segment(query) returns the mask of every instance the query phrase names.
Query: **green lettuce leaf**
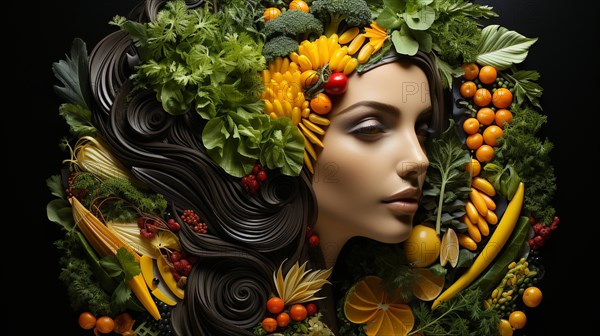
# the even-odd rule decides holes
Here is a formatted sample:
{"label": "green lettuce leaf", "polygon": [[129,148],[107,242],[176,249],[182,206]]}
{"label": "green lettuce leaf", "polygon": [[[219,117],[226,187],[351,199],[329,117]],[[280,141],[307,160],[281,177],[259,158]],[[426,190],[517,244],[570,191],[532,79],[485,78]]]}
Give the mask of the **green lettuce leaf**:
{"label": "green lettuce leaf", "polygon": [[498,25],[490,25],[483,28],[481,37],[477,49],[480,52],[476,58],[477,63],[484,65],[490,65],[499,70],[503,70],[508,68],[513,64],[521,63],[527,56],[529,47],[537,41],[537,38],[528,38],[514,31],[511,31]]}
{"label": "green lettuce leaf", "polygon": [[280,118],[271,121],[271,126],[263,136],[263,141],[261,144],[261,163],[270,169],[280,168],[282,173],[286,175],[295,176],[299,174],[303,167],[304,147],[304,139],[297,127],[292,124],[290,118]]}
{"label": "green lettuce leaf", "polygon": [[70,128],[70,132],[75,135],[80,137],[90,135],[95,135],[97,131],[92,122],[92,118],[91,111],[81,105],[67,103],[63,104],[59,107],[59,113],[66,121]]}

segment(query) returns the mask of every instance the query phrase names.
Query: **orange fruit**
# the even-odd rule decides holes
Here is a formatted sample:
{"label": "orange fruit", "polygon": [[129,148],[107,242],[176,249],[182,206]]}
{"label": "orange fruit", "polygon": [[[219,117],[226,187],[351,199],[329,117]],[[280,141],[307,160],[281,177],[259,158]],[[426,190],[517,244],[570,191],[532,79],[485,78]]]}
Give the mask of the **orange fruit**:
{"label": "orange fruit", "polygon": [[479,122],[476,118],[470,117],[463,122],[463,130],[464,130],[466,134],[474,134],[478,132],[479,132],[480,123]]}
{"label": "orange fruit", "polygon": [[510,313],[509,318],[508,320],[513,329],[519,329],[523,328],[526,324],[527,320],[527,318],[524,312],[522,311],[512,311],[514,312]]}
{"label": "orange fruit", "polygon": [[304,1],[300,0],[293,0],[289,5],[289,9],[292,10],[300,10],[307,13],[309,12],[309,8],[308,4]]}
{"label": "orange fruit", "polygon": [[463,76],[465,79],[470,81],[476,79],[479,73],[479,67],[474,63],[467,63],[462,65],[462,68],[464,72],[464,76]]}
{"label": "orange fruit", "polygon": [[445,276],[441,275],[437,275],[433,273],[430,269],[426,268],[414,268],[414,271],[420,275],[415,280],[412,286],[412,289],[414,296],[423,301],[430,301],[435,299],[440,294],[443,289],[445,282]]}
{"label": "orange fruit", "polygon": [[267,332],[274,332],[277,328],[277,320],[273,318],[269,317],[265,318],[264,318],[261,324],[262,328]]}
{"label": "orange fruit", "polygon": [[300,82],[303,88],[307,88],[313,85],[318,81],[319,77],[317,73],[317,71],[311,69],[305,71],[301,73],[300,78]]}
{"label": "orange fruit", "polygon": [[489,105],[492,100],[492,96],[489,90],[485,88],[481,88],[476,91],[474,97],[473,95],[473,100],[476,105],[480,107],[484,107],[488,105]]}
{"label": "orange fruit", "polygon": [[505,128],[505,123],[509,125],[512,121],[512,112],[506,109],[498,109],[495,114],[495,124],[502,128]]}
{"label": "orange fruit", "polygon": [[483,162],[481,163],[487,162],[492,160],[494,156],[494,150],[492,146],[485,144],[483,145],[482,145],[475,151],[475,155],[478,161]]}
{"label": "orange fruit", "polygon": [[480,70],[478,76],[481,83],[486,84],[490,84],[494,83],[497,77],[497,73],[496,69],[492,66],[486,65],[488,66],[483,66]]}
{"label": "orange fruit", "polygon": [[403,242],[406,259],[413,267],[426,267],[431,265],[438,259],[441,241],[435,229],[431,227],[422,224],[418,224],[413,227],[410,236]]}
{"label": "orange fruit", "polygon": [[312,110],[316,113],[321,115],[326,114],[330,112],[332,108],[332,103],[330,98],[324,93],[318,93],[317,96],[310,100],[310,106]]}
{"label": "orange fruit", "polygon": [[475,150],[481,146],[483,144],[484,140],[483,136],[479,133],[469,135],[466,139],[466,143],[467,147],[471,150]]}
{"label": "orange fruit", "polygon": [[491,108],[486,107],[479,109],[476,114],[476,117],[480,124],[487,126],[487,125],[491,125],[495,120],[495,112]]}
{"label": "orange fruit", "polygon": [[486,127],[483,132],[483,141],[487,144],[491,146],[496,146],[498,145],[497,140],[498,138],[503,136],[503,131],[499,126],[495,125],[491,125],[487,127]]}
{"label": "orange fruit", "polygon": [[469,172],[472,177],[477,176],[478,176],[481,171],[481,165],[479,161],[473,158],[470,161],[470,162],[465,165],[465,170]]}
{"label": "orange fruit", "polygon": [[460,87],[460,93],[463,98],[472,98],[475,94],[477,88],[476,84],[472,81],[467,81],[463,83],[462,83]]}
{"label": "orange fruit", "polygon": [[366,324],[365,330],[366,336],[387,335],[403,336],[408,334],[414,326],[414,316],[410,307],[400,301],[400,295],[398,290],[388,293],[385,289],[382,279],[376,276],[367,276],[355,284],[349,291],[347,295],[343,306],[343,310],[346,317],[350,322],[358,324]]}
{"label": "orange fruit", "polygon": [[498,327],[499,335],[500,336],[512,336],[513,334],[513,330],[511,326],[509,321],[505,319],[501,319]]}
{"label": "orange fruit", "polygon": [[499,88],[493,93],[492,98],[492,103],[495,107],[500,108],[507,108],[512,102],[513,97],[512,93],[509,89],[505,88]]}
{"label": "orange fruit", "polygon": [[275,7],[268,7],[263,13],[263,18],[265,22],[276,18],[277,17],[281,14],[281,10]]}
{"label": "orange fruit", "polygon": [[522,299],[523,303],[528,307],[536,307],[541,303],[542,299],[542,294],[541,290],[537,287],[533,286],[529,286],[531,287],[526,288],[524,292],[523,291]]}

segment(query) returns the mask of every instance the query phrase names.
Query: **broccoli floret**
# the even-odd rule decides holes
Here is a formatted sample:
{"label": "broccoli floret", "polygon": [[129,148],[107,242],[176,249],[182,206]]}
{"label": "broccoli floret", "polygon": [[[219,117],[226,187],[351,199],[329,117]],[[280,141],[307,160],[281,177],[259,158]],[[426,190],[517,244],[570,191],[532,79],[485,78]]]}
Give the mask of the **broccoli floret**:
{"label": "broccoli floret", "polygon": [[347,26],[368,26],[372,20],[371,12],[366,1],[364,0],[315,0],[310,7],[310,12],[326,24],[325,35],[328,36],[338,32],[339,25],[344,21]]}
{"label": "broccoli floret", "polygon": [[318,36],[322,34],[323,30],[323,24],[311,14],[298,10],[288,10],[283,12],[277,17],[266,22],[263,32],[266,35],[267,39],[282,35],[298,40],[303,40],[308,39],[312,36]]}
{"label": "broccoli floret", "polygon": [[282,56],[287,56],[292,52],[297,51],[299,45],[298,41],[287,36],[281,35],[270,39],[264,44],[263,48],[262,53],[266,60],[269,62],[277,57]]}

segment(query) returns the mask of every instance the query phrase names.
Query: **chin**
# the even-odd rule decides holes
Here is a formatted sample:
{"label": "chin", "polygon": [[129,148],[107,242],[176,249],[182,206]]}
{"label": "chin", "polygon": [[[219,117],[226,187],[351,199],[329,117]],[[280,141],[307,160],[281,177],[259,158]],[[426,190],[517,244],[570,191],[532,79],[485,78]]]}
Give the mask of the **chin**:
{"label": "chin", "polygon": [[391,244],[395,244],[403,242],[408,239],[412,230],[412,225],[410,221],[408,222],[403,221],[399,222],[395,219],[394,223],[387,223],[380,227],[379,226],[379,230],[373,232],[367,237],[383,243]]}

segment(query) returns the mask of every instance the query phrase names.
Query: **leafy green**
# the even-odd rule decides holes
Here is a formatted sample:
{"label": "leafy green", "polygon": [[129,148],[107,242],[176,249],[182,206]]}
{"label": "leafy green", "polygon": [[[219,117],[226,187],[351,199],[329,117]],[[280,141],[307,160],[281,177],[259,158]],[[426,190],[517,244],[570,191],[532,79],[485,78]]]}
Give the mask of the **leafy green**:
{"label": "leafy green", "polygon": [[66,194],[64,188],[63,188],[61,179],[60,175],[52,175],[46,180],[46,184],[49,189],[50,189],[51,194],[57,197],[64,199],[66,198]]}
{"label": "leafy green", "polygon": [[123,277],[123,279],[127,281],[131,280],[134,276],[140,274],[141,270],[139,264],[135,262],[135,259],[133,255],[123,247],[118,249],[116,254],[103,257],[100,261],[100,263],[110,276],[114,278]]}
{"label": "leafy green", "polygon": [[546,139],[541,138],[537,135],[541,128],[547,121],[547,117],[537,112],[534,108],[514,106],[512,110],[514,116],[512,122],[505,127],[503,137],[499,138],[495,158],[493,162],[502,167],[511,166],[525,184],[525,194],[524,209],[528,211],[539,221],[547,224],[551,223],[555,213],[555,209],[551,204],[556,191],[556,178],[551,161],[550,154],[553,148],[553,143]]}
{"label": "leafy green", "polygon": [[453,298],[443,303],[434,310],[432,310],[429,304],[421,303],[413,308],[416,323],[415,327],[411,333],[421,332],[423,334],[430,336],[455,335],[466,336],[494,336],[498,335],[498,326],[500,319],[498,312],[492,309],[485,309],[482,304],[483,300],[483,293],[479,290],[468,289],[460,292]]}
{"label": "leafy green", "polygon": [[526,99],[534,106],[542,110],[542,108],[538,98],[542,97],[543,90],[541,86],[533,81],[540,79],[540,74],[536,71],[528,71],[523,70],[517,71],[511,74],[502,74],[507,77],[510,82],[514,85],[511,91],[513,92],[514,99],[513,104],[519,105],[524,104]]}
{"label": "leafy green", "polygon": [[55,85],[54,88],[57,94],[68,102],[89,109],[91,100],[91,91],[89,85],[89,59],[85,42],[81,39],[75,38],[72,44],[70,56],[66,54],[66,59],[53,63],[52,68],[55,77],[61,81],[64,86]]}
{"label": "leafy green", "polygon": [[[397,52],[401,54],[413,55],[419,50],[426,52],[434,50],[442,61],[453,64],[474,60],[477,53],[477,42],[481,33],[481,29],[477,19],[498,16],[489,6],[479,5],[464,1],[446,0],[411,0],[407,1],[393,0],[384,0],[385,8],[379,12],[376,20],[379,25],[392,31],[391,36]],[[445,77],[453,71],[444,71]],[[446,78],[445,83],[450,81]]]}
{"label": "leafy green", "polygon": [[202,132],[203,143],[212,159],[231,175],[240,177],[250,172],[256,161],[269,162],[272,167],[283,168],[285,174],[299,174],[303,159],[296,154],[298,139],[296,133],[284,132],[284,137],[271,142],[264,138],[273,134],[281,128],[278,122],[271,122],[269,116],[264,113],[264,106],[259,98],[264,88],[260,74],[267,64],[262,54],[264,37],[255,24],[263,17],[255,1],[228,0],[221,3],[218,12],[207,7],[191,9],[181,0],[168,2],[158,14],[154,22],[140,23],[116,17],[113,22],[131,34],[139,51],[141,61],[132,77],[138,89],[152,89],[166,111],[174,116],[194,111],[207,121]]}
{"label": "leafy green", "polygon": [[70,128],[71,133],[77,136],[95,135],[97,131],[95,127],[92,122],[92,118],[91,111],[84,107],[80,105],[70,104],[62,104],[59,108],[59,113],[66,121]]}
{"label": "leafy green", "polygon": [[529,47],[537,41],[537,38],[528,38],[514,31],[511,31],[498,25],[488,25],[482,31],[477,49],[479,53],[476,58],[477,63],[484,65],[489,65],[493,66],[498,70],[503,70],[508,68],[515,63],[521,63],[527,56]]}
{"label": "leafy green", "polygon": [[60,225],[64,228],[68,230],[72,229],[74,225],[73,216],[71,206],[69,202],[63,199],[54,199],[48,203],[46,208],[47,216],[49,220],[56,223]]}
{"label": "leafy green", "polygon": [[80,247],[77,240],[75,231],[71,231],[66,233],[64,238],[55,242],[57,248],[60,255],[59,264],[62,267],[58,278],[66,285],[72,308],[78,310],[89,310],[97,315],[108,315],[113,316],[117,313],[110,304],[110,296],[103,290],[98,282],[94,279],[92,270],[88,264],[81,255]]}
{"label": "leafy green", "polygon": [[282,174],[293,176],[298,175],[302,169],[303,165],[304,147],[304,139],[298,128],[294,126],[289,118],[279,118],[271,121],[272,125],[263,136],[261,143],[261,150],[266,154],[262,156],[261,163],[270,169],[280,168]]}
{"label": "leafy green", "polygon": [[89,209],[96,207],[101,211],[105,220],[119,220],[123,221],[136,219],[139,212],[162,215],[166,209],[167,203],[163,196],[157,193],[144,192],[139,190],[127,180],[118,178],[109,178],[102,181],[96,178],[92,173],[82,172],[76,175],[71,188],[73,193],[77,195],[80,202]]}
{"label": "leafy green", "polygon": [[511,200],[515,193],[521,180],[515,169],[511,164],[507,164],[504,168],[494,163],[489,163],[484,166],[483,174],[481,175],[493,184],[495,190],[500,194],[504,196],[509,200]]}
{"label": "leafy green", "polygon": [[470,160],[469,150],[465,149],[457,134],[454,120],[450,119],[448,128],[441,136],[428,143],[427,150],[430,163],[426,177],[426,185],[424,189],[422,203],[428,214],[426,221],[432,221],[436,223],[436,231],[439,235],[442,226],[460,226],[459,218],[464,214],[464,205],[470,191],[470,174],[463,168]]}

